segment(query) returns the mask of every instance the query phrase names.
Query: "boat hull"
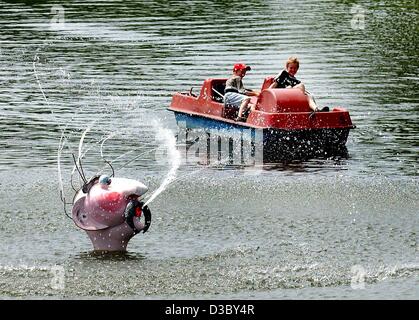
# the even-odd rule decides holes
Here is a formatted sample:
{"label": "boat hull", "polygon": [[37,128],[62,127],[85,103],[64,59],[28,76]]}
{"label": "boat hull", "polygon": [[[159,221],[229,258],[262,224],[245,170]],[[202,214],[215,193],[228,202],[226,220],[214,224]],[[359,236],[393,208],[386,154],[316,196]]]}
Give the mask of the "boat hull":
{"label": "boat hull", "polygon": [[[287,160],[303,160],[313,158],[348,157],[346,143],[349,133],[349,128],[332,128],[310,129],[288,130],[273,128],[254,128],[237,123],[226,122],[213,119],[203,116],[189,114],[181,112],[174,112],[177,124],[179,128],[187,131],[189,143],[195,138],[193,134],[194,130],[201,132],[204,130],[208,139],[208,150],[210,149],[210,138],[224,139],[225,143],[228,144],[229,152],[233,152],[233,141],[238,139],[248,141],[251,145],[251,157],[257,157],[258,153],[264,163],[275,162]],[[243,141],[239,144],[243,147]]]}

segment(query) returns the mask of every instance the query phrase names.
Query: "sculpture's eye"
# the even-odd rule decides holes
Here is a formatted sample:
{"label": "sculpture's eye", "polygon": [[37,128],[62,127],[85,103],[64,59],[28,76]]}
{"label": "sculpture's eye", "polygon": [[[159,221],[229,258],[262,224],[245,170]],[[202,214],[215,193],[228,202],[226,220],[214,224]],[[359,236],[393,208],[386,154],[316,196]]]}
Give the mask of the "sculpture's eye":
{"label": "sculpture's eye", "polygon": [[109,176],[105,175],[101,175],[99,179],[99,183],[103,185],[110,185],[111,183],[111,178]]}

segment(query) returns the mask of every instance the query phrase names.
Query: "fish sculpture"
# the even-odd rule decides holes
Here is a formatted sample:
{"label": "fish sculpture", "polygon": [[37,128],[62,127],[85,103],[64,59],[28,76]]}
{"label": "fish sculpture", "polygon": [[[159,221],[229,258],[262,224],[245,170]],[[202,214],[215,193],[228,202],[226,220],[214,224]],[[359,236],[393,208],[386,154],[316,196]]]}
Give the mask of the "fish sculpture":
{"label": "fish sculpture", "polygon": [[[85,183],[76,193],[73,200],[72,219],[78,228],[85,230],[91,241],[95,250],[102,251],[126,251],[128,243],[132,237],[142,231],[144,233],[149,229],[151,222],[151,213],[149,209],[140,199],[148,190],[148,187],[138,181],[132,179],[111,177],[107,175],[95,175]],[[141,217],[144,216],[143,223]]]}

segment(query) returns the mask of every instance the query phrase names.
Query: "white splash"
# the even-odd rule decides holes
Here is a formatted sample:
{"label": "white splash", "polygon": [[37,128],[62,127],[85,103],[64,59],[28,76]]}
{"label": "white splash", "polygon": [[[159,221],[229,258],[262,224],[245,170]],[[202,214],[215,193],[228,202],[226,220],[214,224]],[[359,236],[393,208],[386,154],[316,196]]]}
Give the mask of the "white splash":
{"label": "white splash", "polygon": [[165,178],[159,187],[159,188],[154,191],[150,197],[145,203],[144,205],[150,204],[158,195],[164,191],[171,182],[175,180],[177,172],[181,162],[181,156],[179,151],[176,146],[176,139],[171,130],[164,128],[158,123],[153,123],[153,125],[156,129],[157,133],[157,140],[162,143],[167,147],[168,160],[169,160],[171,166]]}
{"label": "white splash", "polygon": [[[92,128],[94,124],[99,120],[97,119],[91,122],[83,132],[79,141],[78,153],[78,157],[76,163],[76,164],[74,164],[71,174],[71,176],[74,174],[76,169],[77,169],[77,165],[81,170],[81,160],[87,152],[90,149],[87,149],[83,154],[83,146],[84,140],[87,134]],[[83,177],[80,178],[85,179],[84,175],[83,173]]]}
{"label": "white splash", "polygon": [[111,133],[104,138],[101,144],[100,148],[100,152],[101,158],[105,160],[103,153],[103,147],[105,142],[110,139],[117,135],[117,133],[115,132],[113,132]]}
{"label": "white splash", "polygon": [[61,164],[61,157],[62,151],[64,147],[65,142],[63,141],[64,137],[64,131],[63,131],[60,138],[57,154],[57,161],[58,179],[60,195],[61,199],[65,206],[65,199],[63,183],[62,179]]}
{"label": "white splash", "polygon": [[[67,124],[64,129],[59,125],[58,124],[59,129],[61,132],[60,142],[59,143],[57,155],[57,161],[58,179],[60,195],[61,199],[65,207],[65,202],[66,202],[64,194],[64,190],[62,178],[61,165],[61,154],[64,147],[66,138],[65,133],[68,123]],[[35,55],[33,62],[33,70],[38,86],[47,105],[50,109],[51,113],[55,118],[57,123],[58,123],[57,119],[51,107],[42,87],[37,71],[36,66],[36,62],[40,60],[39,59],[38,55]]]}

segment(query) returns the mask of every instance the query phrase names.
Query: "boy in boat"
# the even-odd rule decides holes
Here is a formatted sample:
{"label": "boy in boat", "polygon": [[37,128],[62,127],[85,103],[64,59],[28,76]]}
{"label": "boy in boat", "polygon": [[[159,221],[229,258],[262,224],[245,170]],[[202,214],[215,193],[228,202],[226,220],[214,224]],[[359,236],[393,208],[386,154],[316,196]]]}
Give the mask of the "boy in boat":
{"label": "boy in boat", "polygon": [[231,105],[239,108],[238,117],[234,120],[239,121],[244,121],[247,119],[242,116],[249,109],[254,110],[255,105],[250,103],[250,96],[257,96],[260,94],[258,92],[247,89],[244,88],[242,80],[245,75],[247,71],[251,70],[251,67],[241,63],[236,63],[233,68],[233,74],[226,82],[224,101],[225,105]]}
{"label": "boy in boat", "polygon": [[310,109],[314,112],[323,111],[329,111],[329,107],[324,107],[323,109],[319,109],[312,96],[307,92],[303,83],[295,77],[295,75],[299,68],[299,62],[298,58],[294,57],[290,57],[287,61],[285,70],[284,70],[274,78],[274,82],[270,85],[269,89],[278,88],[291,88],[300,89],[303,93],[307,95],[309,99],[309,105]]}

